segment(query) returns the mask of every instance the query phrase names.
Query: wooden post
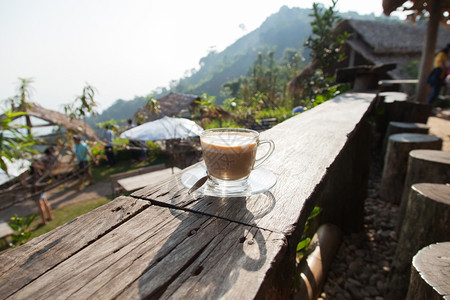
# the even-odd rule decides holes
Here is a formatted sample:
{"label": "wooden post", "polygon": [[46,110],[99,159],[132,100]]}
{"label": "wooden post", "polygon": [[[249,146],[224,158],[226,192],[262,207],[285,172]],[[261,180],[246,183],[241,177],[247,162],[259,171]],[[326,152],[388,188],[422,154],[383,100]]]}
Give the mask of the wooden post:
{"label": "wooden post", "polygon": [[299,288],[294,298],[295,299],[306,299],[310,300],[317,299],[318,295],[322,289],[329,268],[340,245],[342,235],[342,231],[336,226],[332,224],[322,224],[319,228],[311,241],[311,247],[312,251],[307,258],[301,261],[298,267],[299,281]]}
{"label": "wooden post", "polygon": [[408,292],[406,299],[409,300],[417,300],[421,299],[434,300],[445,299],[445,297],[450,297],[450,265],[449,261],[450,247],[450,242],[444,242],[430,245],[422,249],[414,256],[411,269],[411,274]]}
{"label": "wooden post", "polygon": [[404,299],[406,295],[410,276],[411,260],[418,250],[432,243],[441,242],[450,240],[450,186],[441,184],[420,183],[413,185],[411,190],[407,205],[407,209],[401,231],[389,278],[388,289],[385,299]]}
{"label": "wooden post", "polygon": [[410,190],[412,185],[418,183],[437,183],[444,184],[450,182],[450,152],[446,152],[437,150],[414,150],[409,153],[409,157],[406,177],[403,189],[396,229],[398,235],[404,218]]}
{"label": "wooden post", "polygon": [[378,110],[384,112],[377,116],[377,131],[383,138],[385,134],[390,121],[404,121],[393,118],[393,113],[394,107],[396,102],[402,102],[407,101],[407,94],[400,92],[382,92],[378,94],[379,99],[378,102]]}
{"label": "wooden post", "polygon": [[[377,123],[377,131],[381,137],[381,141],[383,141],[388,127],[389,122],[397,122],[420,123],[426,124],[432,108],[429,104],[412,101],[407,101],[407,98],[403,97],[402,93],[394,92],[386,92],[378,94],[380,95],[379,109],[384,112],[382,115],[378,116]],[[391,93],[393,94],[386,94]]]}
{"label": "wooden post", "polygon": [[429,116],[431,112],[431,105],[423,103],[410,101],[396,101],[390,104],[386,104],[386,112],[388,115],[389,121],[412,122],[425,123],[426,125]]}
{"label": "wooden post", "polygon": [[383,153],[385,153],[387,146],[389,137],[394,134],[401,133],[411,133],[428,134],[429,132],[429,126],[424,123],[419,123],[401,122],[391,121],[388,126],[384,140],[383,145]]}
{"label": "wooden post", "polygon": [[417,149],[429,149],[440,150],[442,147],[442,138],[424,134],[404,133],[391,135],[389,138],[387,150],[384,161],[384,165],[381,182],[380,195],[383,200],[389,202],[396,204],[400,204],[407,167],[409,151]]}
{"label": "wooden post", "polygon": [[423,46],[422,56],[421,60],[419,78],[419,82],[417,86],[416,100],[421,103],[425,103],[428,95],[427,79],[432,67],[433,56],[435,51],[435,47],[437,39],[439,24],[441,18],[440,14],[441,0],[435,0],[433,1],[429,1],[426,3],[430,5],[430,16],[428,20],[426,36]]}

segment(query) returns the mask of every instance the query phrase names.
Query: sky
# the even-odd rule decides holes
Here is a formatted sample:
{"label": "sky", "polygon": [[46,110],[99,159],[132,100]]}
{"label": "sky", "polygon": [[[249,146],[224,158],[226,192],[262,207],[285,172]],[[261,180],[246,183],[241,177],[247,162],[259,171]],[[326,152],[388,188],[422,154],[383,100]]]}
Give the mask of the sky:
{"label": "sky", "polygon": [[[87,84],[94,86],[97,92],[95,98],[100,112],[112,105],[118,99],[131,100],[136,96],[145,96],[160,87],[169,88],[170,82],[184,77],[190,70],[199,68],[199,61],[213,49],[220,52],[246,34],[257,28],[271,15],[279,11],[282,6],[312,8],[312,2],[322,3],[329,8],[332,0],[232,0],[222,1],[200,0],[16,0],[0,0],[0,101],[16,95],[20,78],[31,78],[33,91],[30,100],[50,109],[62,111],[63,105],[73,102]],[[382,0],[338,0],[337,8],[340,12],[355,11],[361,14],[382,15]]]}

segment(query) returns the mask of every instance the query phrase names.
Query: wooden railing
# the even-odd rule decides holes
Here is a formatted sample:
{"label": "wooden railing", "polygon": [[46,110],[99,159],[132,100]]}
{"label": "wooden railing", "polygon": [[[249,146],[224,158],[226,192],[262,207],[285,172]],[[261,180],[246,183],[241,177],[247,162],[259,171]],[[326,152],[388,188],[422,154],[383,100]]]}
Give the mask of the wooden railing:
{"label": "wooden railing", "polygon": [[124,172],[114,174],[110,175],[111,185],[111,189],[112,195],[115,195],[120,189],[118,182],[121,179],[128,178],[133,176],[140,175],[164,169],[166,165],[162,164],[156,164],[158,165],[153,165],[148,167],[140,168],[135,170]]}
{"label": "wooden railing", "polygon": [[277,183],[269,192],[248,197],[236,198],[192,197],[180,183],[180,175],[174,175],[171,179],[154,186],[148,186],[128,196],[120,196],[109,203],[19,247],[5,252],[0,257],[0,298],[15,298],[19,299],[52,297],[61,298],[128,298],[251,299],[255,298],[286,299],[294,292],[296,246],[301,237],[307,218],[315,205],[323,207],[322,222],[332,222],[347,231],[355,231],[361,228],[369,165],[370,129],[366,119],[375,101],[376,93],[346,93],[261,133],[263,139],[272,139],[276,145],[275,151],[262,167],[277,175]]}

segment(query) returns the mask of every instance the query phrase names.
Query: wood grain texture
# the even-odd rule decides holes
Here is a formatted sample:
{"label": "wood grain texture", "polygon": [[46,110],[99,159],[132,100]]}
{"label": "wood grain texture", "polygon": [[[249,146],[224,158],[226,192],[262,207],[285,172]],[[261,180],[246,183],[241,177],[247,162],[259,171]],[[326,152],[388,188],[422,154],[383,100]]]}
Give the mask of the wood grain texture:
{"label": "wood grain texture", "polygon": [[168,297],[175,293],[177,298],[187,294],[201,298],[225,295],[233,296],[234,290],[246,299],[254,298],[264,280],[264,275],[271,266],[272,258],[284,248],[286,244],[282,235],[198,214],[172,210],[162,207],[150,206],[135,217],[103,236],[86,248],[78,252],[15,293],[11,297],[21,299],[50,297],[80,299],[97,298],[110,299],[118,296],[122,298]]}
{"label": "wood grain texture", "polygon": [[435,300],[442,299],[450,299],[450,242],[444,242],[442,243],[432,244],[422,249],[414,256],[412,264],[410,284],[406,300],[421,299]]}
{"label": "wood grain texture", "polygon": [[145,208],[149,206],[148,202],[127,197],[118,197],[117,199],[85,215],[79,217],[65,224],[50,232],[32,240],[25,244],[17,248],[11,249],[0,255],[0,264],[1,268],[0,279],[0,293],[1,297],[6,297],[34,280],[89,245],[107,232],[128,220]]}

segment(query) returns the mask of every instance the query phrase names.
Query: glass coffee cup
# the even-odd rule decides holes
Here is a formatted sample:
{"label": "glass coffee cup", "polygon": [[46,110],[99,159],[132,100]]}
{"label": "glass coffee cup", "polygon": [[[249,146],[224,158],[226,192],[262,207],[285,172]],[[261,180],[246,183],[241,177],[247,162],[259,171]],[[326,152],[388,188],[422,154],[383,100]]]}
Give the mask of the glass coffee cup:
{"label": "glass coffee cup", "polygon": [[[273,140],[259,140],[259,132],[250,129],[234,128],[218,128],[203,131],[200,136],[201,145],[208,176],[210,180],[209,184],[213,184],[215,189],[226,191],[227,194],[232,193],[239,193],[246,190],[248,186],[248,179],[252,170],[256,168],[261,164],[273,153],[275,146]],[[269,148],[261,158],[256,159],[257,149],[264,144],[268,144]]]}

